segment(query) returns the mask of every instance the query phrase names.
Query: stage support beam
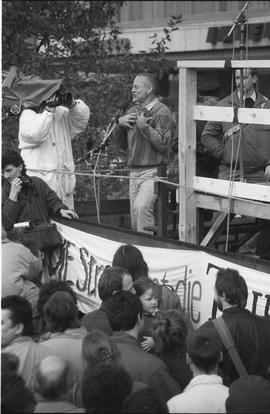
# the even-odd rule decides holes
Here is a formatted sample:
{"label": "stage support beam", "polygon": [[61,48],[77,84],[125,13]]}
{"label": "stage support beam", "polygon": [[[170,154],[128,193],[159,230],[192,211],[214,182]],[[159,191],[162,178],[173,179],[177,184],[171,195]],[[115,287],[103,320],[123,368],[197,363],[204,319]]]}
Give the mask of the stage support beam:
{"label": "stage support beam", "polygon": [[179,129],[178,149],[179,159],[179,181],[180,185],[179,192],[179,240],[196,244],[197,240],[196,233],[196,209],[193,186],[193,178],[196,174],[196,124],[193,118],[193,109],[197,99],[197,74],[195,69],[179,68]]}

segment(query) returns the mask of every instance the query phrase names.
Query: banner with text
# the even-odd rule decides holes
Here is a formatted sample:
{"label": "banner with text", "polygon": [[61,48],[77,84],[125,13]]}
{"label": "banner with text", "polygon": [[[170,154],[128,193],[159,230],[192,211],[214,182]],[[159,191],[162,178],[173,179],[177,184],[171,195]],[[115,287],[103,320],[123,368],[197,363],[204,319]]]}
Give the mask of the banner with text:
{"label": "banner with text", "polygon": [[[210,317],[218,312],[214,303],[214,287],[216,271],[220,268],[232,268],[237,269],[247,282],[249,294],[247,308],[251,311],[260,315],[269,315],[270,299],[270,274],[254,270],[216,257],[203,251],[161,248],[135,245],[140,249],[149,268],[149,276],[170,287],[179,295],[182,306],[189,315],[195,327],[199,326]],[[57,227],[64,239],[63,248],[55,268],[60,279],[72,281],[74,292],[78,295],[79,308],[83,313],[87,313],[99,307],[100,301],[98,294],[98,283],[100,275],[107,265],[111,265],[114,253],[122,243],[94,235],[57,223]]]}

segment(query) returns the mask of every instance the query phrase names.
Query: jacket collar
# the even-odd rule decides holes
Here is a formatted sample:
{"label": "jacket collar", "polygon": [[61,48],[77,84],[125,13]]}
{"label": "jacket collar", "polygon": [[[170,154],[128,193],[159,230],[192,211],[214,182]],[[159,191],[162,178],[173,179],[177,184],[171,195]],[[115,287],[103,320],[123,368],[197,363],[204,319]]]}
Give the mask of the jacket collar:
{"label": "jacket collar", "polygon": [[203,375],[198,375],[193,378],[190,382],[185,389],[185,391],[190,389],[195,386],[199,385],[210,384],[218,384],[222,385],[223,383],[223,379],[219,376],[215,374],[208,375],[206,374],[201,374]]}
{"label": "jacket collar", "polygon": [[[231,106],[233,102],[234,104],[234,106],[238,107],[240,106],[240,102],[238,94],[238,90],[236,89],[233,93],[233,94],[229,96],[228,102]],[[254,105],[254,109],[255,108],[259,106],[263,103],[265,102],[265,98],[261,93],[257,92],[256,93],[256,100]]]}
{"label": "jacket collar", "polygon": [[140,348],[141,348],[139,340],[133,336],[124,331],[116,331],[118,332],[114,332],[111,338],[112,338],[114,342],[119,343],[123,343],[137,346]]}

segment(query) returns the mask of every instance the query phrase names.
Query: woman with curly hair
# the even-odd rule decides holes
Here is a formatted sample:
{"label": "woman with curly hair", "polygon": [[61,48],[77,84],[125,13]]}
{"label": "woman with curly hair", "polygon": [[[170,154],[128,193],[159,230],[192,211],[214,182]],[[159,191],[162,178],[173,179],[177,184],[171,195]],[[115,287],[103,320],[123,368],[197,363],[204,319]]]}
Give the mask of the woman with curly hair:
{"label": "woman with curly hair", "polygon": [[154,351],[155,355],[161,358],[166,365],[172,377],[177,381],[181,388],[183,390],[193,377],[192,373],[186,360],[186,340],[192,330],[192,324],[184,313],[173,309],[166,312],[162,311],[157,312],[153,319],[153,329],[152,336],[155,343]]}

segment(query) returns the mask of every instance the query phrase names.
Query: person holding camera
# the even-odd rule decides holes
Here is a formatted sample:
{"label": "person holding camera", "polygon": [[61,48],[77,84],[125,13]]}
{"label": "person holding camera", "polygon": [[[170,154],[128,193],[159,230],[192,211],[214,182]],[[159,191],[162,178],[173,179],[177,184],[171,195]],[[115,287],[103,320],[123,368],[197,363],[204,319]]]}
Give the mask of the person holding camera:
{"label": "person holding camera", "polygon": [[118,118],[118,124],[114,131],[114,137],[121,142],[122,149],[128,149],[128,165],[130,169],[130,184],[129,188],[130,202],[130,210],[132,229],[136,231],[152,234],[152,232],[144,228],[154,225],[154,216],[153,211],[157,195],[154,188],[155,179],[158,175],[156,167],[168,165],[169,149],[171,143],[174,127],[173,117],[168,107],[157,98],[157,81],[153,74],[144,72],[137,75],[134,80],[132,90],[132,101],[134,104],[124,115]]}
{"label": "person holding camera", "polygon": [[[62,201],[70,209],[74,209],[73,193],[76,181],[74,173],[74,166],[71,141],[78,134],[84,131],[88,122],[90,114],[89,107],[80,99],[75,100],[70,92],[64,93],[61,86],[58,91],[46,101],[42,103],[39,108],[25,108],[21,114],[19,124],[19,147],[29,175],[41,178],[51,187]],[[43,112],[39,113],[42,108]]]}
{"label": "person holding camera", "polygon": [[67,206],[63,203],[54,191],[41,179],[35,176],[29,177],[26,173],[24,162],[19,153],[15,151],[9,150],[2,154],[2,171],[4,178],[2,185],[2,225],[7,232],[14,230],[14,223],[31,222],[35,225],[44,224],[45,220],[48,224],[50,215],[58,215],[67,219],[78,218],[77,214],[73,210],[69,210]]}

